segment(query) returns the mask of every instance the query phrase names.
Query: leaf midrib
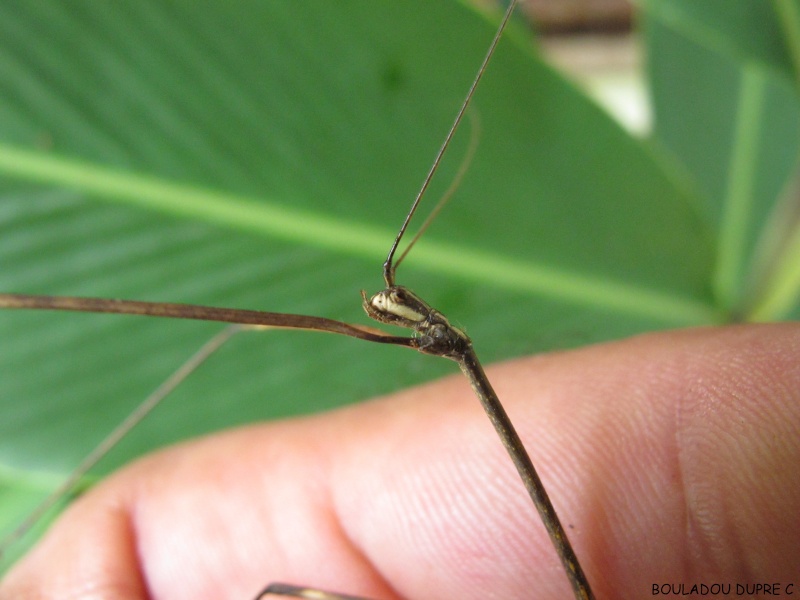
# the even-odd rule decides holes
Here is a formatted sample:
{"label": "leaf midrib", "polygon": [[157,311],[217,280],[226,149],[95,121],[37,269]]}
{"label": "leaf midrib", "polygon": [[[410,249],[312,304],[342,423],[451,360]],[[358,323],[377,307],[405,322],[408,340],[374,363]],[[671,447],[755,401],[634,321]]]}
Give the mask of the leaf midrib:
{"label": "leaf midrib", "polygon": [[[85,162],[0,144],[0,170],[8,177],[39,184],[58,185],[83,192],[103,201],[115,202],[264,235],[283,240],[370,258],[384,253],[395,232],[366,224],[284,206],[268,198],[255,198],[180,184],[148,176],[122,172]],[[667,293],[636,284],[598,277],[484,251],[479,251],[459,245],[428,241],[416,248],[414,258],[416,267],[514,291],[539,294],[558,300],[654,319],[669,325],[694,325],[720,322],[722,318],[713,306],[693,298]]]}

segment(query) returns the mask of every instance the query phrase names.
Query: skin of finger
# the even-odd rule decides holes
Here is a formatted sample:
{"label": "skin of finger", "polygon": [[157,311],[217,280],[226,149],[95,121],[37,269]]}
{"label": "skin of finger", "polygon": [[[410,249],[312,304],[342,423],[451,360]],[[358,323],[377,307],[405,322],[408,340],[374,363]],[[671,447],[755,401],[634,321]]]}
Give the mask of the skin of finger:
{"label": "skin of finger", "polygon": [[[290,581],[379,598],[569,598],[569,588],[559,562],[504,451],[463,378],[454,377],[425,387],[324,415],[228,431],[161,451],[119,472],[76,503],[38,546],[0,586],[0,598],[251,598],[270,580]],[[800,366],[797,362],[800,326],[785,324],[664,333],[498,365],[487,371],[530,452],[598,598],[639,598],[652,595],[653,584],[792,582],[797,572],[796,540],[800,531],[800,478],[794,469],[800,457]]]}

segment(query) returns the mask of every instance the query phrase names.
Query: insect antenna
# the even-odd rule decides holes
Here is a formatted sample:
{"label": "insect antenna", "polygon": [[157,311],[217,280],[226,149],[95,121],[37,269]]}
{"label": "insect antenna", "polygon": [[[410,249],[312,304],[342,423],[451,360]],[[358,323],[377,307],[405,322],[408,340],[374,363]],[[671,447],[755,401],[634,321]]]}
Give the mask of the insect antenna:
{"label": "insect antenna", "polygon": [[480,120],[477,112],[474,109],[468,113],[470,119],[471,133],[468,147],[457,172],[451,183],[434,208],[428,215],[412,239],[404,249],[402,253],[394,262],[394,270],[396,270],[411,250],[433,222],[458,189],[468,171],[477,150],[478,144],[480,137]]}
{"label": "insect antenna", "polygon": [[387,288],[395,285],[395,273],[397,266],[394,260],[394,256],[401,240],[423,197],[451,141],[463,118],[480,81],[491,59],[508,22],[517,4],[517,0],[512,0],[507,9],[476,75],[444,140],[403,223],[391,247],[388,255],[383,265],[383,275]]}

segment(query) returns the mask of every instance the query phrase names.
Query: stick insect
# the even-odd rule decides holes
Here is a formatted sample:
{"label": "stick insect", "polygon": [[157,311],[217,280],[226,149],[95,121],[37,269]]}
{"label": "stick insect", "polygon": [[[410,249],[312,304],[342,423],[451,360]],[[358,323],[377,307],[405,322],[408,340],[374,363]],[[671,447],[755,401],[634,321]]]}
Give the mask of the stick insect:
{"label": "stick insect", "polygon": [[[544,521],[566,569],[577,598],[592,598],[591,590],[559,521],[520,441],[486,379],[474,353],[469,338],[415,294],[395,283],[395,253],[420,200],[425,192],[454,133],[466,110],[475,88],[483,73],[515,4],[512,2],[456,119],[386,259],[383,273],[386,289],[370,298],[364,297],[363,305],[369,316],[380,322],[404,326],[416,332],[416,336],[411,338],[392,336],[368,328],[355,326],[321,318],[251,311],[220,310],[171,304],[47,297],[5,294],[1,297],[4,308],[50,309],[112,312],[234,322],[239,323],[322,330],[357,337],[364,340],[405,346],[456,361],[468,377],[514,461]],[[276,595],[348,599],[353,597],[279,584],[266,589],[261,596]]]}

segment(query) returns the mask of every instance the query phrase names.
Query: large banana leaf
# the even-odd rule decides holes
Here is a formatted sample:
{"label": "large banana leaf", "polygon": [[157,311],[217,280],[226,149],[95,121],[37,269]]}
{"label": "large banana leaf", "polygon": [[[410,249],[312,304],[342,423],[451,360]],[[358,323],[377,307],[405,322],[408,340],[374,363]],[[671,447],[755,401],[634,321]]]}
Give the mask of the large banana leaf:
{"label": "large banana leaf", "polygon": [[[11,0],[0,5],[0,291],[117,297],[299,312],[364,323],[358,291],[378,289],[383,257],[458,107],[493,33],[493,20],[454,0],[390,2],[373,0],[197,2]],[[749,210],[733,278],[720,275],[727,228],[722,200],[703,185],[691,157],[706,151],[681,152],[666,131],[666,114],[658,112],[657,145],[633,138],[539,58],[521,25],[502,42],[474,102],[481,128],[478,152],[455,198],[400,269],[399,282],[410,285],[469,332],[485,361],[579,345],[655,329],[720,323],[740,314],[730,301],[745,294],[747,279],[741,275],[770,210]],[[0,314],[0,510],[5,530],[56,484],[103,435],[220,327],[212,324],[102,315],[7,312]],[[313,411],[353,402],[452,371],[454,366],[400,349],[305,332],[244,333],[219,352],[101,465],[98,475],[162,444],[245,422]],[[770,79],[792,119],[773,139],[758,139],[783,160],[779,169],[752,161],[760,185],[752,187],[771,207],[793,164],[797,134],[795,91]],[[432,200],[446,188],[466,151],[469,127],[460,132],[429,194]],[[775,315],[796,311],[796,285],[788,285],[786,308]],[[668,28],[654,9],[648,36]],[[722,137],[715,151],[727,156],[736,145]],[[778,45],[777,56],[790,56],[790,45]]]}
{"label": "large banana leaf", "polygon": [[797,290],[800,279],[800,235],[796,216],[800,186],[793,175],[800,150],[800,116],[798,92],[800,88],[800,3],[796,0],[704,0],[647,1],[645,15],[647,52],[650,58],[649,72],[655,115],[655,139],[670,154],[697,194],[700,215],[713,228],[717,258],[712,282],[716,304],[734,318],[763,320],[798,316]]}

